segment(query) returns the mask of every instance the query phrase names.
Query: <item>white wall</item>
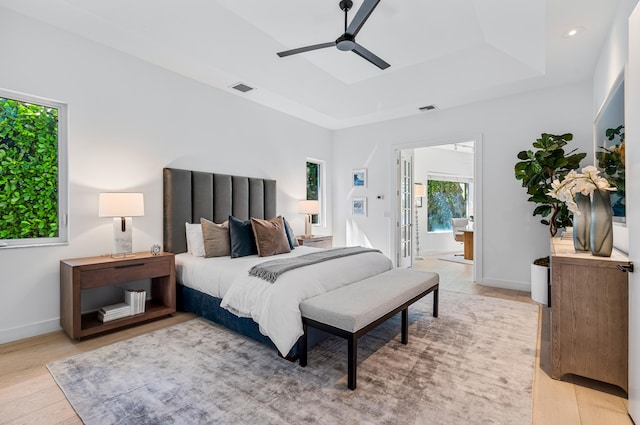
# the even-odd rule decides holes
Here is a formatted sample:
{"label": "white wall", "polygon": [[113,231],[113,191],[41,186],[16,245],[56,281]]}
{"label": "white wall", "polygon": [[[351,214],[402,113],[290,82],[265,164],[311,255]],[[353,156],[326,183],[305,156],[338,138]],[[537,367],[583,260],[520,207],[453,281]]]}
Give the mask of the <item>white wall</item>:
{"label": "white wall", "polygon": [[623,72],[627,61],[628,43],[628,17],[639,0],[621,0],[609,35],[601,51],[595,70],[593,80],[593,116],[594,118],[602,106],[617,80]]}
{"label": "white wall", "polygon": [[[444,149],[436,147],[414,149],[414,179],[416,183],[426,183],[430,174],[445,175],[460,177],[473,178],[473,153],[468,151]],[[463,247],[461,243],[455,241],[452,232],[427,232],[428,225],[427,214],[427,201],[424,197],[423,207],[417,209],[419,224],[418,228],[420,245],[420,255],[438,252],[462,251]]]}
{"label": "white wall", "polygon": [[[291,221],[297,232],[303,233],[303,217],[297,214],[297,200],[305,198],[305,162],[307,157],[328,160],[327,187],[332,188],[331,132],[248,101],[238,96],[195,82],[118,52],[0,8],[0,50],[2,54],[0,84],[3,88],[66,102],[69,106],[69,179],[70,243],[66,246],[10,249],[0,249],[0,343],[57,329],[59,318],[59,259],[106,254],[111,251],[112,221],[97,218],[98,193],[102,191],[142,191],[145,196],[145,216],[134,218],[134,251],[145,251],[154,243],[162,243],[162,168],[168,166],[276,179],[278,183],[278,210]],[[326,226],[331,229],[332,224],[330,215]],[[333,197],[329,189],[329,203]]]}
{"label": "white wall", "polygon": [[[603,47],[596,66],[593,81],[593,120],[597,116],[618,81],[624,73],[628,58],[628,18],[639,0],[622,0],[617,11],[610,33]],[[614,247],[628,253],[629,245],[629,235],[625,224],[614,223]]]}
{"label": "white wall", "polygon": [[[480,134],[482,149],[478,152],[483,164],[482,187],[482,210],[475,211],[476,225],[482,226],[483,237],[478,248],[482,251],[482,275],[477,277],[478,282],[490,285],[528,290],[530,286],[530,266],[532,259],[549,254],[549,232],[532,214],[534,204],[527,202],[527,194],[513,175],[518,151],[531,148],[532,142],[544,132],[557,133],[572,132],[575,138],[568,147],[590,153],[584,163],[592,163],[592,91],[590,82],[577,84],[474,104],[448,110],[441,110],[377,124],[336,131],[334,137],[334,240],[337,244],[353,242],[346,237],[357,229],[361,237],[395,259],[396,249],[393,239],[395,208],[395,165],[392,159],[395,147],[413,146],[424,141],[478,140],[474,137]],[[350,169],[367,166],[369,173],[369,187],[361,193],[369,198],[369,216],[353,218],[349,214],[349,200],[352,195],[349,184]],[[384,200],[376,200],[376,194],[384,194]]]}

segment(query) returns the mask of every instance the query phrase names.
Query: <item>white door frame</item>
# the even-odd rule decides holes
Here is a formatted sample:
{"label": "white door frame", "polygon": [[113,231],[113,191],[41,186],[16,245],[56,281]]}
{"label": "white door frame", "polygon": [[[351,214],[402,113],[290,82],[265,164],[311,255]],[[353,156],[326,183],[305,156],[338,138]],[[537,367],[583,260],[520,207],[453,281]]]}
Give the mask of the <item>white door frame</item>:
{"label": "white door frame", "polygon": [[[396,266],[400,268],[408,268],[412,266],[414,261],[414,224],[413,219],[415,211],[415,206],[413,189],[414,175],[414,157],[413,150],[406,149],[396,151],[396,164],[398,189],[396,193],[395,201],[398,217],[395,227],[397,231],[396,245],[397,249]],[[406,183],[408,188],[409,198],[408,204],[409,208],[408,219],[406,224],[407,230],[403,228],[402,219],[403,210],[402,205],[402,198],[406,196],[402,191],[401,182],[407,178],[410,179]],[[408,244],[408,256],[405,255],[407,248],[402,249],[404,244]],[[408,170],[403,169],[406,163],[409,163]],[[408,233],[408,240],[405,239]]]}
{"label": "white door frame", "polygon": [[[640,266],[640,222],[636,219],[640,213],[640,185],[638,179],[640,160],[640,92],[640,47],[640,5],[637,5],[629,18],[629,27],[628,62],[625,78],[625,140],[631,140],[625,148],[626,152],[626,207],[627,227],[629,239],[629,258],[636,266]],[[640,423],[640,285],[640,269],[634,273],[629,273],[629,326],[628,367],[629,371],[628,382],[628,413],[635,423]]]}
{"label": "white door frame", "polygon": [[[483,197],[482,162],[482,134],[454,135],[445,138],[421,140],[417,141],[395,144],[391,146],[390,159],[390,175],[397,176],[398,170],[397,158],[400,151],[448,144],[459,143],[463,141],[475,141],[474,158],[474,252],[473,277],[474,282],[478,283],[482,283],[483,277],[483,270],[482,249],[481,249],[483,238],[483,212],[482,201]],[[390,193],[394,195],[394,205],[391,209],[392,217],[392,223],[398,223],[399,217],[398,193],[399,189],[397,181],[399,179],[395,178],[390,181]],[[391,258],[395,259],[394,263],[397,265],[398,252],[399,246],[399,229],[397,225],[392,226]]]}

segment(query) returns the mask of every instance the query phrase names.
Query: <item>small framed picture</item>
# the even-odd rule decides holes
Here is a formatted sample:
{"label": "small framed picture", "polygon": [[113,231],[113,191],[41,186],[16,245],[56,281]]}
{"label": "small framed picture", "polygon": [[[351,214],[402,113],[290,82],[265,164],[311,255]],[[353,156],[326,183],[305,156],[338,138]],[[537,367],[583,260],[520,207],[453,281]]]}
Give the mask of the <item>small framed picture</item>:
{"label": "small framed picture", "polygon": [[352,198],[352,215],[366,216],[367,214],[367,200],[366,196],[361,198]]}
{"label": "small framed picture", "polygon": [[352,170],[352,186],[355,187],[367,187],[367,171],[366,167],[361,169],[356,169]]}

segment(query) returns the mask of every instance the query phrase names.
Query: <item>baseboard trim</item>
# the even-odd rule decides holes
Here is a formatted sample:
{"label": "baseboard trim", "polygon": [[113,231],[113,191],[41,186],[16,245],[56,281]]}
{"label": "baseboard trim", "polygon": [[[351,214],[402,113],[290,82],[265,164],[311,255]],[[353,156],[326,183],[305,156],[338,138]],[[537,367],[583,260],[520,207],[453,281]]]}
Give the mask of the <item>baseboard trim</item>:
{"label": "baseboard trim", "polygon": [[61,330],[59,317],[58,318],[48,320],[8,329],[0,330],[0,344],[12,342],[27,338]]}
{"label": "baseboard trim", "polygon": [[495,279],[489,279],[485,278],[480,282],[476,282],[482,285],[487,286],[505,289],[518,290],[518,291],[531,292],[531,284],[528,282],[520,282],[506,281]]}

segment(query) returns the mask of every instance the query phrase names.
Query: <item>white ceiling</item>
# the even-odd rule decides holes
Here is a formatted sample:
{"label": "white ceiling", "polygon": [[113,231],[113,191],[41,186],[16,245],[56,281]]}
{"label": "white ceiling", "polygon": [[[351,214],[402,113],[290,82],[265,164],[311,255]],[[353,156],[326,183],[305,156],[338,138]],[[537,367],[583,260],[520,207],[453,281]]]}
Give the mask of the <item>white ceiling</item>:
{"label": "white ceiling", "polygon": [[[357,36],[357,42],[392,65],[383,71],[353,53],[330,48],[279,58],[275,52],[334,40],[344,32],[344,15],[335,0],[1,0],[0,5],[106,45],[213,86],[330,129],[336,129],[418,114],[418,107],[434,104],[441,109],[501,96],[590,79],[601,47],[608,34],[619,0],[382,0]],[[229,88],[239,81],[256,89],[243,94]],[[584,26],[584,31],[574,38],[562,37],[573,26]],[[355,0],[348,19],[354,16],[363,0]]]}

